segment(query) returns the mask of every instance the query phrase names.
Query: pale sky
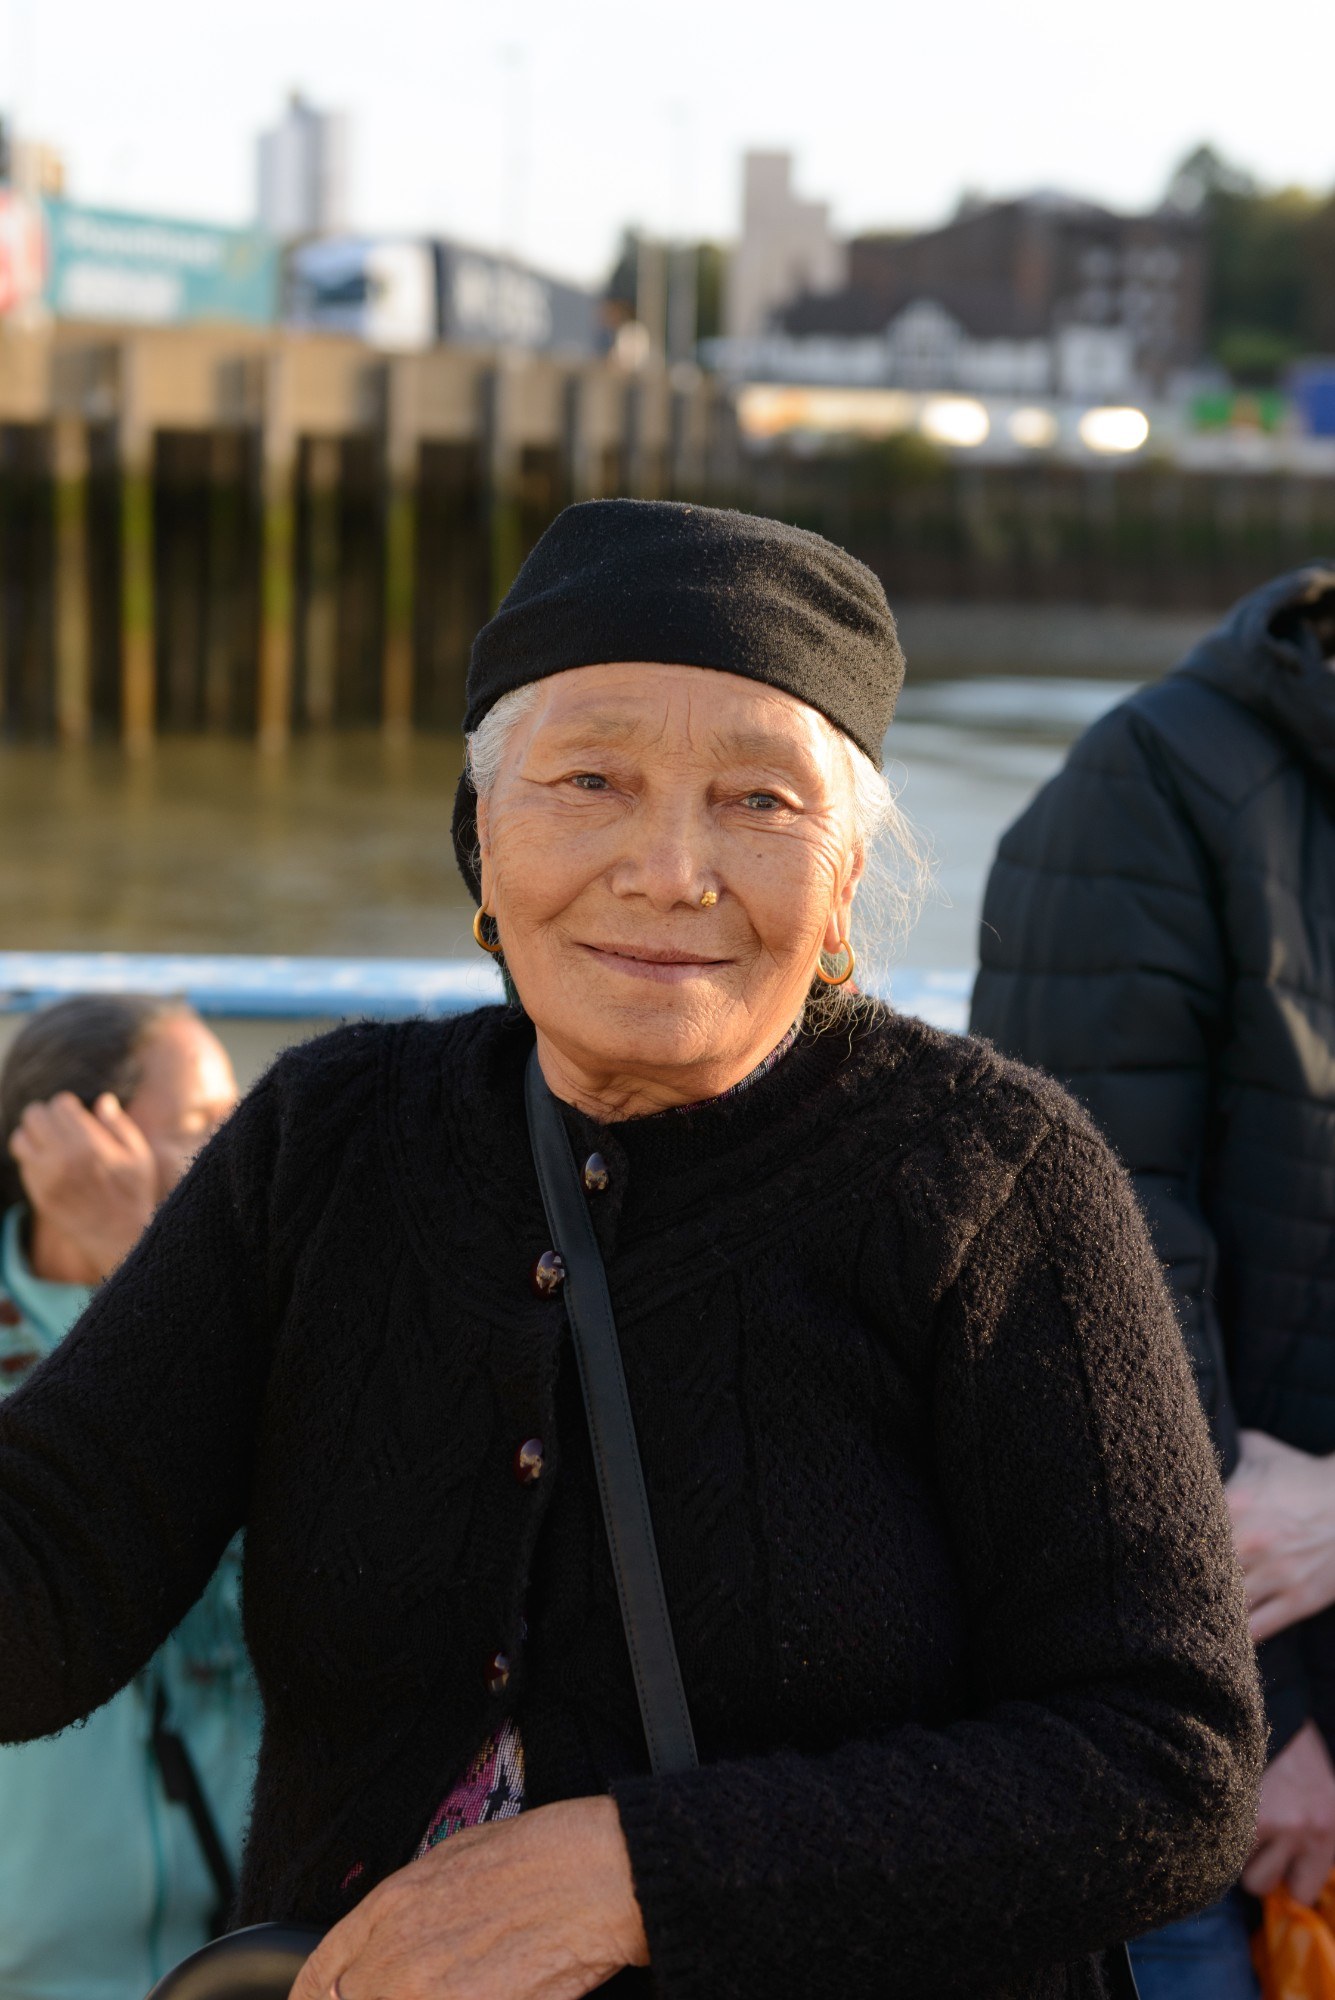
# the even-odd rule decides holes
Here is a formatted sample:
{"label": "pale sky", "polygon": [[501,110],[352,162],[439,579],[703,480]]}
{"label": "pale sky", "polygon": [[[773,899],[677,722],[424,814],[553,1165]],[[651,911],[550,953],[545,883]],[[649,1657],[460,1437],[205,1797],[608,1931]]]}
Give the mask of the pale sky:
{"label": "pale sky", "polygon": [[1131,208],[1153,201],[1177,157],[1207,138],[1269,182],[1335,187],[1335,4],[1330,0],[1214,0],[800,0],[685,0],[651,6],[618,0],[227,0],[0,0],[0,107],[66,152],[74,197],[89,202],[242,223],[254,213],[254,140],[292,87],[353,117],[352,222],[367,229],[445,234],[517,250],[548,269],[591,280],[606,272],[621,224],[725,238],[737,225],[740,153],[750,145],[792,149],[801,193],[829,200],[839,230],[931,223],[946,216],[963,186],[1001,195],[1051,185]]}

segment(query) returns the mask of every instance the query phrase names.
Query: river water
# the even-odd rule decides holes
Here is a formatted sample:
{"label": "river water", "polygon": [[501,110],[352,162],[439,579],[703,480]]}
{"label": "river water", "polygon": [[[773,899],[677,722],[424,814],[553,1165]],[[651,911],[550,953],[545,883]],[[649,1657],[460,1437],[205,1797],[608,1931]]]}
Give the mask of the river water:
{"label": "river water", "polygon": [[[301,740],[280,758],[265,758],[247,741],[164,738],[149,756],[132,762],[111,746],[74,751],[10,745],[0,749],[0,949],[230,952],[413,957],[472,956],[471,905],[455,871],[448,827],[460,752],[457,740],[426,736],[392,745],[371,734]],[[929,680],[907,690],[886,747],[905,811],[931,837],[937,859],[937,889],[907,947],[904,963],[915,970],[967,968],[974,963],[980,893],[998,835],[1060,762],[1072,738],[1130,688],[1106,679]]]}

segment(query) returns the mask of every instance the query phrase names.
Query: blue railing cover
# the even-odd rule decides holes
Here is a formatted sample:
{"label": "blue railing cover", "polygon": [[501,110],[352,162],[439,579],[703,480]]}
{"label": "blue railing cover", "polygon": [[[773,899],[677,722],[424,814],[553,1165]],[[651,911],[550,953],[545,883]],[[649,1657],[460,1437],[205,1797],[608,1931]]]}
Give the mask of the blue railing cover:
{"label": "blue railing cover", "polygon": [[[495,966],[483,961],[168,954],[0,952],[0,1013],[29,1011],[61,997],[82,992],[133,992],[182,996],[205,1015],[228,1018],[329,1019],[362,1016],[387,1019],[458,1014],[500,998],[501,984]],[[893,979],[889,995],[897,1007],[951,1030],[963,1030],[973,975],[966,970],[925,972],[902,969]]]}

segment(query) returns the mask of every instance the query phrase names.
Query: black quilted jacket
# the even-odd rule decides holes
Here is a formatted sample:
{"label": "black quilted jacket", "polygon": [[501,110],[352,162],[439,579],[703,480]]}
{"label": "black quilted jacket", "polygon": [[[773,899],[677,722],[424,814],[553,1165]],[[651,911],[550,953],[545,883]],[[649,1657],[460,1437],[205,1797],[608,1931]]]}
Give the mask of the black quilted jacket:
{"label": "black quilted jacket", "polygon": [[[594,1200],[703,1768],[667,1781],[648,1777],[558,1296],[535,1297],[528,1276],[547,1239],[521,1111],[529,1025],[497,1008],[448,1023],[350,1028],[286,1056],[230,1121],[70,1338],[0,1410],[0,1738],[61,1728],[121,1685],[181,1617],[236,1528],[246,1525],[246,1623],[267,1713],[239,1916],[333,1920],[411,1853],[444,1793],[505,1713],[520,1717],[538,1801],[597,1784],[618,1799],[661,1994],[672,2000],[808,2000],[817,1995],[1096,2000],[1105,1946],[1210,1901],[1237,1872],[1249,1844],[1260,1750],[1259,1707],[1218,1476],[1161,1279],[1127,1184],[1092,1128],[1057,1088],[973,1044],[891,1016],[828,1023],[737,1098],[602,1130],[570,1114],[577,1143],[604,1154],[612,1184]],[[539,1480],[515,1478],[516,1446],[545,1441]]]}
{"label": "black quilted jacket", "polygon": [[[1235,1459],[1238,1422],[1317,1454],[1335,1451],[1335,672],[1320,636],[1335,586],[1335,563],[1289,574],[1248,597],[1175,671],[1102,718],[1002,840],[985,899],[972,1027],[1000,1047],[1059,1076],[1089,1108],[1132,1173],[1178,1301],[1199,1384],[1227,1470]],[[1276,1748],[1310,1711],[1335,1722],[1324,1687],[1335,1661],[1331,1613],[1304,1635],[1288,1634],[1264,1649]]]}

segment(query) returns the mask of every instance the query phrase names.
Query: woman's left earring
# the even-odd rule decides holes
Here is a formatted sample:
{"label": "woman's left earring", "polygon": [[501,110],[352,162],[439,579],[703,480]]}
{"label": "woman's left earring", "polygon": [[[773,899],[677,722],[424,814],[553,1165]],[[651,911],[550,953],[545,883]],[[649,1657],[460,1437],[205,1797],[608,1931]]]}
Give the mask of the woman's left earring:
{"label": "woman's left earring", "polygon": [[490,913],[480,907],[473,918],[472,931],[476,943],[485,951],[491,955],[498,955],[502,948],[498,930],[493,917],[494,941],[489,941],[484,933],[483,926]]}
{"label": "woman's left earring", "polygon": [[825,954],[821,954],[816,967],[817,976],[824,985],[837,987],[846,984],[852,976],[856,963],[856,957],[852,946],[847,937],[841,936],[836,954],[830,955],[846,958],[846,963],[838,973],[827,972],[823,962]]}

